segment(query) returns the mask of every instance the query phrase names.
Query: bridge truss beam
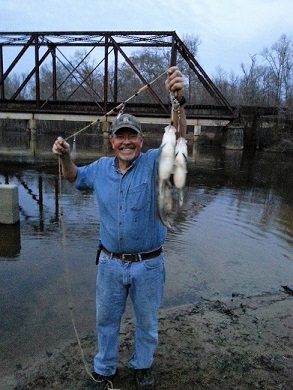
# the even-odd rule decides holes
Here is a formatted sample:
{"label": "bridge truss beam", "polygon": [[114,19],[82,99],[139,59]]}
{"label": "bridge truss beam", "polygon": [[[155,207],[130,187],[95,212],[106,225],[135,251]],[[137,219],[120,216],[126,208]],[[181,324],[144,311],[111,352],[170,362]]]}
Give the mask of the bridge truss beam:
{"label": "bridge truss beam", "polygon": [[[129,49],[148,48],[165,48],[169,51],[170,65],[176,65],[179,56],[183,59],[215,102],[216,106],[222,106],[231,118],[235,116],[234,110],[220,91],[208,76],[185,44],[174,31],[118,31],[102,32],[85,31],[81,32],[0,32],[0,111],[14,111],[21,101],[26,99],[22,97],[28,82],[33,83],[34,95],[34,100],[30,105],[32,110],[37,113],[44,112],[49,108],[52,102],[57,106],[66,102],[72,103],[72,95],[80,88],[85,90],[90,95],[88,103],[94,103],[98,114],[105,114],[110,106],[119,102],[118,90],[119,70],[119,62],[121,58],[132,70],[143,84],[148,86],[150,93],[163,114],[168,114],[168,108],[155,91],[143,75],[127,52]],[[6,91],[6,82],[24,60],[29,65],[30,69],[21,82],[13,91]],[[81,67],[94,50],[100,50],[103,54],[93,70],[84,75],[81,71]],[[52,76],[49,95],[44,92],[41,81],[41,67],[47,60],[51,71]],[[90,78],[94,70],[103,66],[103,91],[98,91],[91,86]],[[74,79],[77,86],[70,96],[62,97],[58,93],[61,87],[70,78]],[[82,57],[78,64],[72,64],[67,58],[64,50],[70,49],[78,50],[83,49]],[[67,71],[66,80],[57,80],[57,60]],[[109,96],[110,86],[113,93]],[[68,104],[69,110],[73,104]]]}

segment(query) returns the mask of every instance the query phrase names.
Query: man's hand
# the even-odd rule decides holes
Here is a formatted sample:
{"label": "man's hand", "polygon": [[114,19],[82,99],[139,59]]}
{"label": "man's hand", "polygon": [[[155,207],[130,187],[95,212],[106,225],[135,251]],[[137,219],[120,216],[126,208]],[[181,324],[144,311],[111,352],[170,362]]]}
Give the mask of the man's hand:
{"label": "man's hand", "polygon": [[60,157],[62,169],[63,176],[70,182],[74,182],[76,178],[77,172],[77,167],[73,161],[72,160],[70,154],[70,146],[62,137],[58,137],[53,145],[52,149],[53,153]]}
{"label": "man's hand", "polygon": [[62,159],[62,156],[66,156],[70,155],[70,146],[62,137],[58,137],[53,145],[52,149],[53,153],[61,157]]}
{"label": "man's hand", "polygon": [[168,72],[168,77],[166,81],[165,80],[165,85],[167,92],[172,92],[175,96],[175,97],[179,99],[183,96],[184,83],[185,85],[183,76],[179,70],[176,66],[173,66],[168,69],[167,74]]}

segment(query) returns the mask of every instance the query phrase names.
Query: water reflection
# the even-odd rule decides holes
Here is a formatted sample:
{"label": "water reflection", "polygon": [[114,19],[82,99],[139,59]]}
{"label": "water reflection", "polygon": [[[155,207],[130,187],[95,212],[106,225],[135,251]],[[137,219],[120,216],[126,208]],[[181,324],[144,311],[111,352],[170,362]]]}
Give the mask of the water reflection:
{"label": "water reflection", "polygon": [[21,246],[20,223],[18,222],[13,225],[1,225],[0,244],[0,260],[4,258],[9,259],[16,259],[20,253]]}
{"label": "water reflection", "polygon": [[[249,294],[280,289],[281,285],[292,284],[293,240],[293,157],[260,153],[249,155],[244,152],[206,149],[196,144],[190,144],[186,201],[184,208],[176,215],[177,231],[168,233],[165,246],[167,279],[163,307],[201,300],[229,296],[233,293]],[[64,260],[64,244],[58,210],[62,206],[65,224],[66,248],[69,260],[69,270],[77,319],[77,327],[81,334],[92,331],[94,327],[94,309],[95,257],[99,227],[99,218],[93,194],[76,192],[70,183],[62,181],[62,197],[59,196],[58,168],[55,161],[55,166],[27,167],[0,164],[0,183],[18,184],[20,205],[20,221],[18,225],[0,227],[0,291],[1,295],[0,338],[0,376],[14,369],[15,365],[35,359],[36,354],[45,354],[74,336],[67,310],[68,304]],[[84,150],[81,141],[75,145],[77,156]],[[90,147],[100,154],[106,145],[101,142],[99,150],[95,144]],[[159,142],[147,140],[146,148]]]}

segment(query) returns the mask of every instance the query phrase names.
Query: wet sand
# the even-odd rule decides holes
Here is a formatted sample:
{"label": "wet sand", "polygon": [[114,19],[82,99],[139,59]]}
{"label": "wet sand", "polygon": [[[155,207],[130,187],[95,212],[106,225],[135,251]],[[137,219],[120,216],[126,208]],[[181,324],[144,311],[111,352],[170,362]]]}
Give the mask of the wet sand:
{"label": "wet sand", "polygon": [[[186,305],[160,311],[159,326],[159,345],[155,354],[154,369],[157,390],[231,389],[293,389],[293,296],[280,287],[280,291],[273,293],[266,293],[250,297],[234,296],[227,300],[207,300],[200,303]],[[6,390],[13,389],[22,390],[45,389],[95,389],[95,383],[91,381],[85,369],[77,342],[74,340],[63,349],[56,351],[45,359],[36,362],[34,366],[17,368],[14,375],[4,379],[1,388]],[[117,376],[113,380],[113,389],[130,390],[135,389],[133,374],[127,365],[127,360],[131,353],[133,336],[133,319],[125,317],[121,330],[120,359]],[[95,335],[89,335],[81,339],[82,348],[90,370],[93,356],[95,352]]]}

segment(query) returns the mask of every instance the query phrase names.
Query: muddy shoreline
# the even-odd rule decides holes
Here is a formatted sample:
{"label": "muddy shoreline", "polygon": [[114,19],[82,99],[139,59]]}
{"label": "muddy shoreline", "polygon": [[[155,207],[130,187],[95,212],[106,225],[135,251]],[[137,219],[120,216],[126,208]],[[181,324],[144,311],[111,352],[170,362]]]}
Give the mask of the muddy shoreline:
{"label": "muddy shoreline", "polygon": [[[283,289],[275,293],[265,293],[251,297],[233,296],[227,300],[207,300],[200,303],[186,305],[161,310],[159,320],[159,345],[155,355],[154,368],[157,390],[194,389],[282,389],[291,390],[293,381],[293,297]],[[2,388],[7,390],[62,389],[94,389],[95,385],[90,379],[85,369],[77,342],[74,340],[63,349],[56,351],[45,359],[36,362],[34,366],[17,368],[13,376],[2,378]],[[117,375],[113,381],[113,388],[123,390],[135,390],[132,372],[127,365],[127,360],[131,353],[133,336],[133,318],[124,318],[121,330],[120,361]],[[83,352],[90,371],[92,358],[95,352],[95,336],[91,334],[81,339]]]}

